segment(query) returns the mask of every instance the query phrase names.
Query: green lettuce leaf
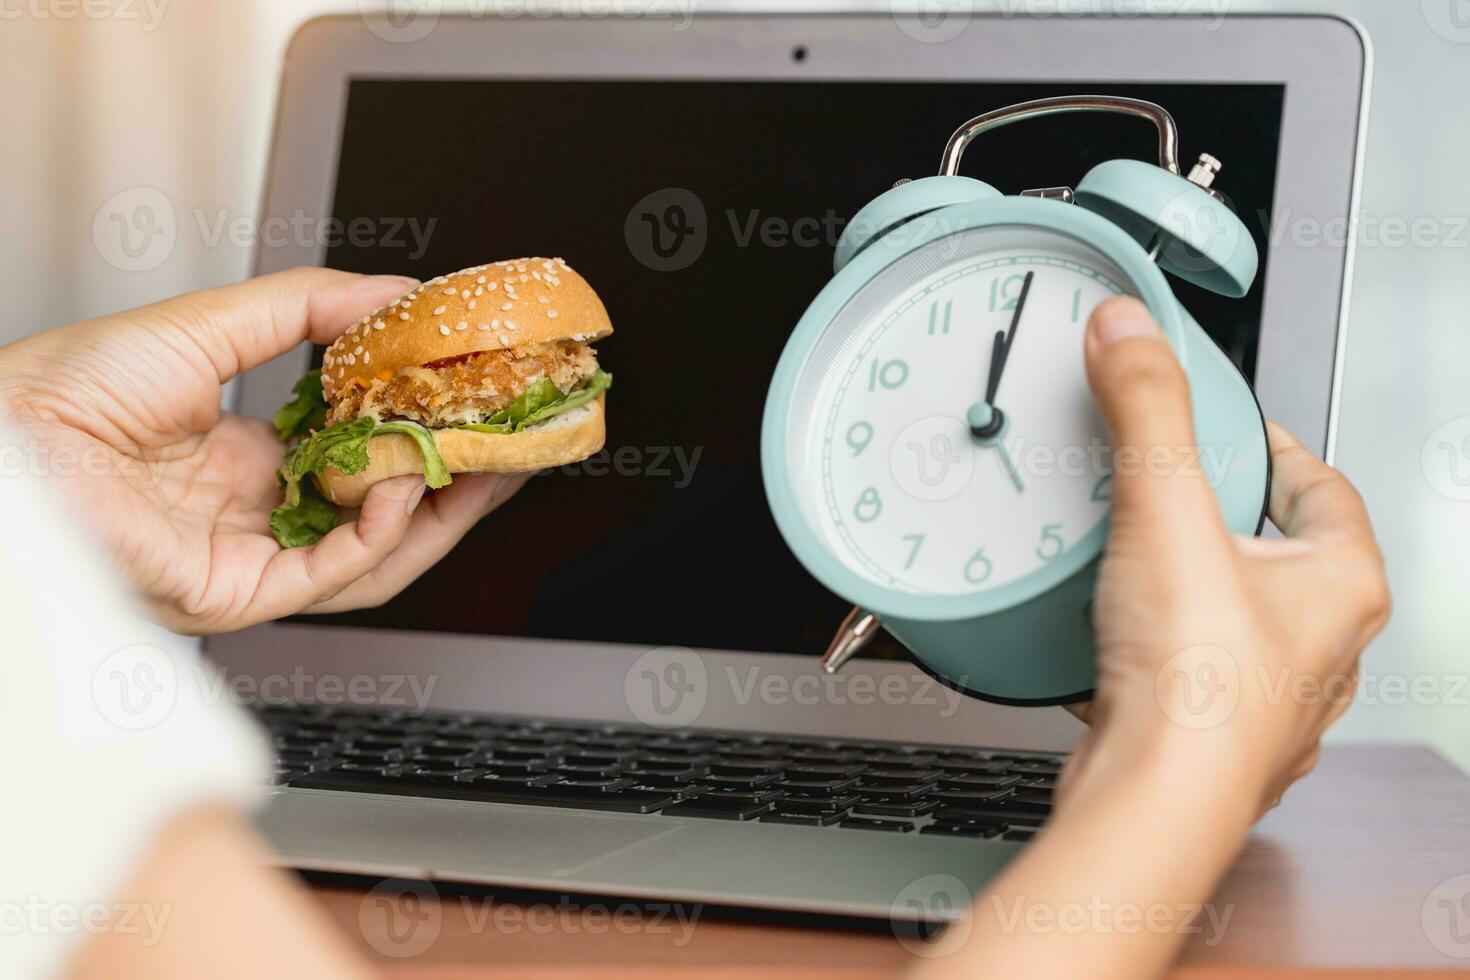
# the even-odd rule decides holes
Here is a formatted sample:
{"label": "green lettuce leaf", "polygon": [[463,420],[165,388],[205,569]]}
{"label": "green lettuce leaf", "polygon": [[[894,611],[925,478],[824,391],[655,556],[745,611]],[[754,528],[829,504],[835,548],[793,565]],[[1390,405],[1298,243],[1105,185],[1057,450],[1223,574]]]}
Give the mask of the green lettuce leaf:
{"label": "green lettuce leaf", "polygon": [[[319,371],[311,371],[294,386],[295,399],[276,414],[275,425],[283,441],[302,440],[288,450],[278,480],[283,491],[283,503],[271,513],[270,526],[280,545],[289,548],[313,545],[338,525],[337,509],[322,494],[310,477],[321,474],[329,465],[347,476],[362,471],[371,463],[367,445],[376,435],[403,434],[413,439],[423,455],[426,485],[437,490],[453,480],[437,449],[431,429],[407,420],[382,423],[370,418],[359,418],[325,427],[326,408]],[[491,415],[485,423],[463,424],[456,428],[493,433],[514,433],[590,402],[611,386],[612,377],[599,369],[586,385],[570,393],[563,393],[548,379],[540,378],[509,406]]]}
{"label": "green lettuce leaf", "polygon": [[432,489],[437,489],[447,485],[452,481],[452,477],[442,459],[431,431],[418,423],[403,421],[394,421],[377,425],[374,435],[398,433],[408,435],[418,444],[424,460],[426,485]]}
{"label": "green lettuce leaf", "polygon": [[484,422],[458,424],[456,428],[496,434],[507,434],[521,431],[528,426],[540,423],[590,402],[611,386],[612,376],[599,369],[585,386],[570,393],[562,393],[549,379],[543,378],[534,383],[508,407],[493,414]]}
{"label": "green lettuce leaf", "polygon": [[288,442],[325,426],[328,409],[324,396],[320,370],[312,370],[302,377],[294,387],[293,392],[296,397],[277,412],[274,417],[274,423],[282,442]]}
{"label": "green lettuce leaf", "polygon": [[298,481],[288,488],[286,501],[272,512],[270,522],[272,532],[283,548],[295,548],[314,544],[338,525],[338,512],[336,506],[326,499],[309,478],[304,484]]}
{"label": "green lettuce leaf", "polygon": [[403,421],[382,423],[370,418],[357,418],[317,431],[288,451],[278,479],[283,491],[283,503],[271,513],[270,526],[279,544],[288,548],[313,545],[337,525],[337,511],[310,480],[310,475],[323,473],[329,465],[347,476],[364,470],[371,463],[367,444],[375,435],[399,433],[413,438],[424,456],[426,484],[435,489],[451,483],[451,477],[438,451],[431,432],[420,424]]}

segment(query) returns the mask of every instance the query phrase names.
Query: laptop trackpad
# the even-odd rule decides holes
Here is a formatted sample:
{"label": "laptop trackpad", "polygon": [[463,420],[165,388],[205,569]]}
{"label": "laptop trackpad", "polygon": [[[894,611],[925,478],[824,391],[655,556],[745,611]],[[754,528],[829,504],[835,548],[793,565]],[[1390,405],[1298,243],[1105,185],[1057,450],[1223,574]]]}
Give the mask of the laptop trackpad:
{"label": "laptop trackpad", "polygon": [[349,794],[288,792],[273,795],[257,823],[287,863],[295,867],[429,877],[429,870],[446,877],[464,870],[472,880],[492,865],[497,875],[523,874],[533,878],[564,874],[623,849],[678,830],[679,826],[650,819],[592,812]]}

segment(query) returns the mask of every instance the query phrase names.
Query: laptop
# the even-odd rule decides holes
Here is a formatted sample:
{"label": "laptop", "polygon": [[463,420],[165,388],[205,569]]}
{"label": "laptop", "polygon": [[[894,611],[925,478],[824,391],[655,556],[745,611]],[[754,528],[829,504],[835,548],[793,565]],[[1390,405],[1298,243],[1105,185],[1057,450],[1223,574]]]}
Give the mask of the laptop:
{"label": "laptop", "polygon": [[[1082,728],[1065,710],[984,703],[944,688],[884,637],[832,676],[817,661],[849,609],[804,572],[782,543],[761,491],[758,424],[769,376],[792,326],[829,276],[842,222],[897,180],[934,174],[950,132],[977,113],[1039,97],[1093,92],[1158,101],[1178,120],[1184,160],[1208,151],[1224,163],[1217,182],[1259,244],[1263,272],[1246,298],[1228,301],[1173,280],[1179,298],[1253,382],[1265,412],[1331,459],[1345,334],[1355,209],[1371,58],[1362,30],[1336,16],[1105,18],[976,16],[939,39],[930,23],[881,14],[702,13],[692,19],[445,16],[425,26],[330,16],[304,25],[287,52],[263,216],[326,232],[261,246],[257,272],[308,264],[424,278],[497,258],[562,256],[600,291],[618,332],[598,347],[613,374],[607,448],[585,462],[539,475],[420,580],[379,608],[272,623],[208,640],[205,652],[249,692],[280,753],[280,769],[259,822],[284,862],[296,869],[896,921],[946,919],[965,905],[936,894],[977,889],[1043,829],[1058,771]],[[1148,123],[1098,114],[1033,121],[986,137],[966,156],[965,171],[1007,191],[1073,185],[1100,160],[1154,155]],[[242,379],[239,410],[268,418],[321,352],[303,347]]]}

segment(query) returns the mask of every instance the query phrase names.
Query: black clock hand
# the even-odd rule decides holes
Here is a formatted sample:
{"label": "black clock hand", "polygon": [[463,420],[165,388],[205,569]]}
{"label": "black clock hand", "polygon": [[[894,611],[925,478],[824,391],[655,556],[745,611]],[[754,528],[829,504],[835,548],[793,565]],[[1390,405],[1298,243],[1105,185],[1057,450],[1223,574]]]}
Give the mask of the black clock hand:
{"label": "black clock hand", "polygon": [[1022,288],[1007,332],[1003,335],[997,331],[996,342],[999,352],[999,357],[992,360],[985,401],[994,408],[996,394],[1025,306],[1034,275],[1034,271],[1028,271],[1024,278]]}
{"label": "black clock hand", "polygon": [[985,399],[985,403],[993,407],[996,393],[1004,368],[1008,346],[1005,331],[996,331],[993,341]]}
{"label": "black clock hand", "polygon": [[[984,404],[989,411],[978,413],[972,410],[971,432],[976,439],[991,439],[999,433],[1004,423],[1004,416],[995,405],[996,396],[1025,306],[1034,275],[1034,270],[1025,275],[1021,291],[1008,330],[1004,332],[997,331],[994,339]],[[985,420],[983,425],[974,425],[975,416],[983,416]]]}

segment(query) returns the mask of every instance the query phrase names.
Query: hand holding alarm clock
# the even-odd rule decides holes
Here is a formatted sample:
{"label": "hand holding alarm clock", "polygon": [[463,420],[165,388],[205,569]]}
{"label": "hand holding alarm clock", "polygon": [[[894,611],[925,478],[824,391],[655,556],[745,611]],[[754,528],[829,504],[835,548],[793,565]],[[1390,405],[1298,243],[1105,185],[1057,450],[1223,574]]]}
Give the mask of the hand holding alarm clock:
{"label": "hand holding alarm clock", "polygon": [[[838,242],[834,277],[801,318],[777,366],[763,417],[762,458],[767,495],[778,525],[800,562],[826,586],[856,605],[823,662],[833,671],[882,625],[912,651],[920,664],[953,687],[988,700],[1024,705],[1085,700],[1097,676],[1090,603],[1110,517],[1113,472],[1121,467],[1198,466],[1210,481],[1230,531],[1255,534],[1264,520],[1270,468],[1264,420],[1247,380],[1173,297],[1163,271],[1224,295],[1244,296],[1258,271],[1255,244],[1238,218],[1210,188],[1220,162],[1205,155],[1186,177],[1179,170],[1175,121],[1161,106],[1133,99],[1085,95],[1023,103],[971,119],[949,139],[939,176],[901,182],[859,211]],[[1087,384],[1081,337],[1093,308],[1113,296],[1135,296],[1151,310],[1189,378],[1197,446],[1171,448],[1165,459],[1114,457]],[[1158,129],[1158,165],[1126,159],[1101,163],[1072,188],[1043,188],[1008,197],[979,180],[958,176],[959,161],[975,136],[1023,119],[1074,111],[1110,111],[1147,118]]]}

